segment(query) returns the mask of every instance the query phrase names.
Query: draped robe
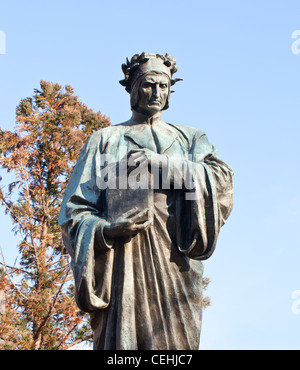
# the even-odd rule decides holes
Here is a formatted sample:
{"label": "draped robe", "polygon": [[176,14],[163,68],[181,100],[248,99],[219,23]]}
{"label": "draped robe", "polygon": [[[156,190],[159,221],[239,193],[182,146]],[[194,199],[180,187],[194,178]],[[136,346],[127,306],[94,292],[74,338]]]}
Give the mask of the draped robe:
{"label": "draped robe", "polygon": [[[220,229],[231,212],[233,200],[232,193],[232,169],[218,158],[216,150],[209,142],[205,134],[194,128],[169,124],[161,121],[151,125],[129,122],[105,128],[93,134],[83,148],[74,170],[62,203],[59,217],[64,243],[71,257],[71,265],[74,273],[76,302],[80,309],[90,313],[92,327],[94,334],[94,349],[142,349],[181,350],[198,349],[202,316],[202,281],[203,265],[201,261],[210,257],[214,250]],[[119,149],[126,147],[128,152],[133,149],[146,148],[172,159],[187,161],[185,154],[189,154],[188,161],[192,162],[193,189],[187,189],[183,184],[182,189],[175,189],[171,184],[170,189],[155,189],[153,196],[153,221],[150,227],[134,236],[124,239],[106,240],[103,231],[104,226],[107,221],[107,189],[101,190],[97,183],[102,170],[101,155],[110,154],[118,159]]]}

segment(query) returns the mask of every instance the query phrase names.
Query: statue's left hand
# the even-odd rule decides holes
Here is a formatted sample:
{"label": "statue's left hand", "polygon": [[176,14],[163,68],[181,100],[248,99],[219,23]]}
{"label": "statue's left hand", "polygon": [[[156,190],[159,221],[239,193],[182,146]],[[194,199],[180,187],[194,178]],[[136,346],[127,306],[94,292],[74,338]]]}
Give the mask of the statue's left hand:
{"label": "statue's left hand", "polygon": [[168,165],[168,157],[165,155],[159,154],[152,151],[148,149],[142,148],[144,149],[139,149],[131,150],[128,154],[128,165],[130,166],[137,167],[138,164],[141,164],[145,162],[153,168],[162,168]]}

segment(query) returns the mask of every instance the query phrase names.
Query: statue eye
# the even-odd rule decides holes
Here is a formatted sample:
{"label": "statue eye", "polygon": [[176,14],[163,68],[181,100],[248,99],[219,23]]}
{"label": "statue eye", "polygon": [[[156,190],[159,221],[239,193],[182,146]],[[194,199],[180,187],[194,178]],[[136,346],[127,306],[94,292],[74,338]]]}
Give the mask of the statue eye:
{"label": "statue eye", "polygon": [[151,83],[147,82],[143,84],[143,88],[150,88],[151,87]]}

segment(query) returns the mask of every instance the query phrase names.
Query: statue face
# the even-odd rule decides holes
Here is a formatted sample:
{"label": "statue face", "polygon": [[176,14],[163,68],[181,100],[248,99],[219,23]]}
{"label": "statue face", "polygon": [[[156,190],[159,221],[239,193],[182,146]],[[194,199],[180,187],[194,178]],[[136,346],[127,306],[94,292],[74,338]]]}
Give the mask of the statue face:
{"label": "statue face", "polygon": [[144,76],[139,88],[139,100],[136,109],[137,111],[148,115],[152,115],[162,110],[165,106],[168,98],[169,92],[169,81],[168,77],[163,74],[153,73],[149,73]]}

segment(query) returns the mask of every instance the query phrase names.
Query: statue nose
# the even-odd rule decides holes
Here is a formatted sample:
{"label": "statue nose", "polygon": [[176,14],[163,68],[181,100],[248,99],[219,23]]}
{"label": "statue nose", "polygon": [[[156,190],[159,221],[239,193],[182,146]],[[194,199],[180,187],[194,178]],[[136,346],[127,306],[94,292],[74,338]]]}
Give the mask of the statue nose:
{"label": "statue nose", "polygon": [[160,94],[160,90],[158,86],[155,86],[153,89],[153,97],[157,98],[157,96],[158,98]]}

